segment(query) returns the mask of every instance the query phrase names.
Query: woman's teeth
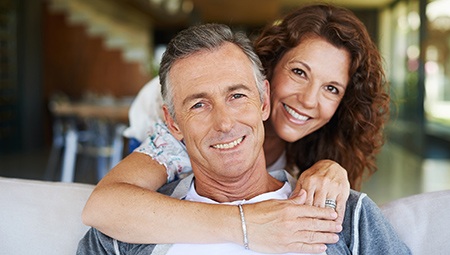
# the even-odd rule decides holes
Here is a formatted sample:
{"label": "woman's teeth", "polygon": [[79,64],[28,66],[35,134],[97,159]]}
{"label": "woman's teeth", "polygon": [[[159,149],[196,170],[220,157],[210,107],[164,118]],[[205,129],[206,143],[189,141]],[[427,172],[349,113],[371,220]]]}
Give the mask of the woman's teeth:
{"label": "woman's teeth", "polygon": [[302,115],[298,114],[298,113],[288,106],[284,104],[284,107],[289,114],[296,119],[300,120],[301,121],[305,121],[309,119],[309,117]]}

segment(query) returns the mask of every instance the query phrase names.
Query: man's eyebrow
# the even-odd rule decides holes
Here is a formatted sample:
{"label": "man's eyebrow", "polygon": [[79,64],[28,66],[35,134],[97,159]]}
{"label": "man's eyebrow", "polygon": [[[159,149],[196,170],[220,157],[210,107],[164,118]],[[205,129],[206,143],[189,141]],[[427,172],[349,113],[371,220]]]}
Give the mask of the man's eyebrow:
{"label": "man's eyebrow", "polygon": [[230,86],[227,91],[228,93],[234,91],[238,90],[242,90],[251,91],[251,89],[247,86],[243,84],[236,84],[231,86]]}
{"label": "man's eyebrow", "polygon": [[[197,93],[189,95],[183,100],[182,105],[184,105],[191,101],[201,98],[204,98],[208,96],[208,94],[203,92],[199,92],[201,93]],[[236,84],[228,87],[227,92],[228,93],[238,90],[242,90],[251,91],[251,89],[247,86],[243,84]]]}
{"label": "man's eyebrow", "polygon": [[182,105],[186,105],[187,103],[191,101],[199,98],[203,98],[207,96],[207,93],[201,92],[203,93],[198,93],[192,94],[188,96],[183,100]]}

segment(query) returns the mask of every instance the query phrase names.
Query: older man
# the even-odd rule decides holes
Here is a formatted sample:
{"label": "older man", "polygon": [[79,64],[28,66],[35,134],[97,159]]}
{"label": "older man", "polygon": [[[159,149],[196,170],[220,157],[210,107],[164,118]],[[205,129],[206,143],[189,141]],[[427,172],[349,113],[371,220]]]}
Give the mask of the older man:
{"label": "older man", "polygon": [[[290,196],[295,180],[284,171],[267,172],[263,150],[264,130],[263,122],[270,114],[268,82],[264,78],[259,60],[252,50],[249,41],[241,35],[234,35],[229,28],[223,25],[209,24],[190,28],[181,32],[169,44],[161,65],[160,76],[164,101],[164,115],[168,129],[176,139],[184,142],[192,164],[193,174],[186,178],[162,187],[161,192],[180,199],[209,203],[225,203],[235,208],[236,228],[242,228],[241,245],[232,243],[212,244],[176,244],[170,245],[130,244],[115,240],[94,229],[90,230],[80,243],[77,254],[258,254],[251,250],[251,237],[247,236],[245,216],[245,204],[271,199],[286,199]],[[327,231],[320,241],[326,243],[337,243],[328,246],[328,254],[347,254],[359,251],[368,252],[364,254],[409,254],[408,249],[398,238],[381,214],[375,204],[362,194],[352,192],[348,201],[346,214],[342,233],[341,226],[333,221],[337,216],[333,209],[308,206],[299,206],[299,210],[308,209],[312,214],[310,220],[320,229]],[[305,197],[304,191],[296,201],[300,204],[304,203]]]}

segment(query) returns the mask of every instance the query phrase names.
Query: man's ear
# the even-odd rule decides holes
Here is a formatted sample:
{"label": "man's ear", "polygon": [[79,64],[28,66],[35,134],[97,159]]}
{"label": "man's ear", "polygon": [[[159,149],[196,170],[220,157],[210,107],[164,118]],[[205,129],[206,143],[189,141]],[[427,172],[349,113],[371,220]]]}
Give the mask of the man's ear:
{"label": "man's ear", "polygon": [[265,79],[264,84],[265,88],[264,92],[262,105],[261,107],[262,113],[262,117],[263,121],[267,120],[269,118],[270,114],[270,85],[267,79],[266,81]]}
{"label": "man's ear", "polygon": [[183,139],[183,135],[178,125],[173,118],[169,112],[167,105],[163,105],[164,118],[167,126],[172,135],[178,140],[180,141]]}

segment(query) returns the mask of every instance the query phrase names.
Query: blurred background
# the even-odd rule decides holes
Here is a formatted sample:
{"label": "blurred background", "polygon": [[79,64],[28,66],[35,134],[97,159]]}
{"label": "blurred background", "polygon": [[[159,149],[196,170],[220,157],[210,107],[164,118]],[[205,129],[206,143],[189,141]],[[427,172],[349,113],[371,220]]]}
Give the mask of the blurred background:
{"label": "blurred background", "polygon": [[[220,22],[247,33],[251,38],[264,25],[294,8],[312,1],[300,0],[0,0],[0,176],[42,180],[95,183],[128,152],[129,140],[125,139],[122,132],[128,125],[128,108],[139,91],[157,72],[160,56],[171,37],[184,27],[202,22]],[[329,2],[349,8],[363,21],[382,53],[391,88],[392,104],[392,117],[386,129],[387,141],[377,160],[379,170],[364,182],[363,190],[380,205],[401,197],[430,191],[450,189],[450,0],[373,0],[369,1],[349,0],[336,0]]]}

